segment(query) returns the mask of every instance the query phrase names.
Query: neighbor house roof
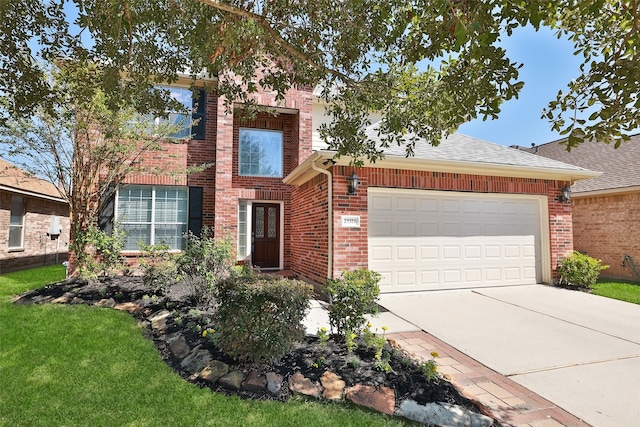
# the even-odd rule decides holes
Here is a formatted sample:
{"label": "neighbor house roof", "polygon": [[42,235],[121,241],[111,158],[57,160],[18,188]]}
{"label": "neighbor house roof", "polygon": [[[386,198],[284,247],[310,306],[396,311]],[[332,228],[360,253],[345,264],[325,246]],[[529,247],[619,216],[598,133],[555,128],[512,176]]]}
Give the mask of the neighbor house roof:
{"label": "neighbor house roof", "polygon": [[603,171],[602,175],[591,179],[578,182],[572,186],[573,194],[601,192],[640,190],[640,134],[632,136],[628,141],[622,143],[617,149],[612,145],[594,141],[586,141],[567,152],[565,139],[551,142],[525,149],[544,158],[549,158],[576,165],[588,169]]}
{"label": "neighbor house roof", "polygon": [[[585,168],[542,157],[520,150],[503,146],[461,134],[456,133],[442,140],[438,146],[433,146],[425,140],[419,140],[415,145],[413,157],[406,157],[405,146],[394,146],[384,149],[385,157],[374,164],[365,161],[363,165],[384,168],[418,170],[498,176],[550,179],[572,181],[595,177],[601,174]],[[301,184],[319,173],[312,165],[326,169],[331,165],[323,165],[319,160],[333,159],[337,152],[328,150],[321,150],[316,152],[285,178],[285,182],[291,184]],[[367,136],[374,141],[380,141],[377,124],[367,128]],[[342,157],[336,160],[338,165],[347,165],[351,162],[349,158]]]}
{"label": "neighbor house roof", "polygon": [[4,160],[0,159],[0,190],[2,190],[36,197],[48,199],[60,202],[65,202],[61,197],[57,187],[47,181],[36,177],[31,174]]}

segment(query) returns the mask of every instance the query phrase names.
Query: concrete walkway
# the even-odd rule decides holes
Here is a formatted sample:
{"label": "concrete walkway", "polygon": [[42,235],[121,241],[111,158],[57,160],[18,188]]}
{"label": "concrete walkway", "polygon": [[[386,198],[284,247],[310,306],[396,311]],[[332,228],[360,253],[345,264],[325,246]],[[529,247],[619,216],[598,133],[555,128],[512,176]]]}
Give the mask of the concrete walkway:
{"label": "concrete walkway", "polygon": [[[387,337],[418,358],[430,359],[433,351],[438,353],[439,372],[458,387],[463,394],[476,401],[505,426],[532,427],[559,427],[563,426],[578,427],[589,426],[586,423],[507,377],[489,368],[420,328],[412,323],[389,311],[383,311],[377,316],[370,319],[374,329],[381,331],[383,325],[388,328]],[[313,301],[311,310],[305,321],[308,334],[315,334],[322,326],[329,327],[329,321],[325,302]]]}
{"label": "concrete walkway", "polygon": [[[418,354],[426,346],[425,354],[429,354],[431,336],[444,345],[456,349],[456,356],[450,356],[465,368],[459,369],[448,359],[440,370],[447,371],[462,388],[474,394],[508,425],[579,425],[577,420],[558,413],[560,406],[590,425],[598,427],[613,427],[638,425],[640,418],[640,306],[578,292],[538,285],[471,290],[382,295],[380,304],[422,331],[427,331],[432,335],[399,333],[399,342]],[[474,363],[485,365],[479,371],[493,372],[488,386],[481,374],[463,372]],[[539,416],[547,405],[550,411],[543,417]]]}

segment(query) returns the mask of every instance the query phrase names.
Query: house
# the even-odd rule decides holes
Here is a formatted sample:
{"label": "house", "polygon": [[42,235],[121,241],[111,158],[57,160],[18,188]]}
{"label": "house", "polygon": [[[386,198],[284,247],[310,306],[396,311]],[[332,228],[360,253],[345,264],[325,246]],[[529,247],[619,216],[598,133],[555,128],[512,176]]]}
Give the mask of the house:
{"label": "house", "polygon": [[[417,145],[415,158],[405,158],[402,149],[390,148],[384,160],[358,168],[349,167],[349,158],[335,158],[335,153],[324,149],[315,136],[322,107],[309,88],[290,89],[284,100],[277,100],[274,92],[260,92],[253,97],[257,104],[273,107],[278,115],[262,113],[246,121],[238,109],[229,114],[215,92],[201,93],[192,107],[201,117],[188,144],[171,144],[165,153],[145,160],[146,164],[172,167],[174,174],[129,176],[103,217],[106,224],[113,218],[128,232],[126,252],[135,256],[137,242],[168,244],[179,251],[186,230],[198,233],[203,226],[213,227],[217,236],[230,236],[237,244],[238,258],[266,270],[287,270],[311,282],[321,284],[345,270],[363,266],[383,273],[382,291],[387,292],[500,285],[515,283],[550,283],[554,277],[558,259],[573,249],[570,205],[558,199],[563,187],[568,183],[598,175],[586,169],[456,134],[435,148],[425,143]],[[198,174],[179,174],[180,167],[212,162],[214,166]],[[372,138],[378,137],[375,125],[369,131]]]}
{"label": "house", "polygon": [[57,188],[50,183],[29,174],[10,163],[0,159],[0,227],[3,231],[0,235],[0,273],[46,265],[61,263],[67,259],[69,236],[69,207],[66,201],[61,198]]}
{"label": "house", "polygon": [[567,151],[564,139],[526,149],[540,156],[603,172],[600,176],[591,179],[579,181],[572,185],[573,236],[575,249],[601,260],[610,267],[602,272],[602,276],[635,280],[640,280],[640,271],[634,271],[636,264],[640,269],[640,195],[640,169],[637,164],[640,159],[640,134],[631,136],[630,140],[622,143],[619,148],[597,141],[587,141]]}

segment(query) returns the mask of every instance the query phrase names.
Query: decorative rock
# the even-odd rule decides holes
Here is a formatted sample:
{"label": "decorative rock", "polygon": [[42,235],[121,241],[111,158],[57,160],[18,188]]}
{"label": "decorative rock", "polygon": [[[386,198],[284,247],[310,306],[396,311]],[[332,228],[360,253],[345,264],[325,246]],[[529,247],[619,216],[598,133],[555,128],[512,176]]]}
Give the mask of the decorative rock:
{"label": "decorative rock", "polygon": [[214,383],[229,372],[229,365],[223,362],[216,360],[212,360],[198,375],[198,377],[204,380],[209,382]]}
{"label": "decorative rock", "polygon": [[187,343],[186,340],[182,335],[175,336],[175,338],[168,340],[169,348],[172,353],[178,358],[184,358],[190,353],[191,349]]}
{"label": "decorative rock", "polygon": [[318,382],[314,383],[309,379],[303,376],[300,372],[296,372],[294,375],[289,378],[289,387],[291,391],[316,398],[320,396],[321,392],[321,388]]}
{"label": "decorative rock", "polygon": [[220,384],[229,389],[238,390],[241,388],[244,378],[244,374],[239,371],[232,371],[223,376],[219,380],[219,384]]}
{"label": "decorative rock", "polygon": [[394,390],[388,387],[382,386],[378,388],[373,386],[358,384],[354,386],[346,389],[346,398],[357,405],[364,406],[383,413],[391,415],[394,413],[395,403],[395,394]]}
{"label": "decorative rock", "polygon": [[118,310],[125,311],[132,314],[136,312],[136,311],[140,309],[139,305],[132,302],[126,302],[124,303],[116,304],[114,308]]}
{"label": "decorative rock", "polygon": [[429,403],[426,405],[421,405],[412,400],[404,400],[394,415],[401,416],[428,425],[438,425],[442,427],[490,427],[493,423],[493,419],[484,415],[470,411],[464,408],[444,403]]}
{"label": "decorative rock", "polygon": [[82,298],[76,297],[74,297],[70,302],[70,304],[84,304],[85,302]]}
{"label": "decorative rock", "polygon": [[275,395],[279,393],[282,387],[283,376],[274,372],[270,372],[266,374],[267,385],[267,389],[271,394]]}
{"label": "decorative rock", "polygon": [[242,384],[242,389],[248,391],[257,393],[261,393],[265,390],[267,383],[267,379],[263,376],[259,375],[258,371],[252,369],[249,373],[245,379]]}
{"label": "decorative rock", "polygon": [[212,359],[210,352],[206,350],[196,347],[181,363],[181,367],[190,373],[194,373],[202,371],[203,369]]}
{"label": "decorative rock", "polygon": [[346,382],[341,379],[341,377],[334,373],[327,370],[322,376],[320,380],[323,388],[323,397],[330,400],[338,400],[342,399],[344,390],[346,386]]}
{"label": "decorative rock", "polygon": [[100,307],[107,308],[111,308],[115,307],[116,303],[116,302],[113,298],[109,298],[107,299],[102,299],[94,304],[95,306]]}
{"label": "decorative rock", "polygon": [[166,330],[166,323],[167,319],[171,316],[171,312],[167,310],[161,310],[148,317],[148,319],[151,323],[152,329],[157,330]]}
{"label": "decorative rock", "polygon": [[67,304],[70,300],[70,298],[64,295],[59,297],[58,297],[50,301],[51,304]]}

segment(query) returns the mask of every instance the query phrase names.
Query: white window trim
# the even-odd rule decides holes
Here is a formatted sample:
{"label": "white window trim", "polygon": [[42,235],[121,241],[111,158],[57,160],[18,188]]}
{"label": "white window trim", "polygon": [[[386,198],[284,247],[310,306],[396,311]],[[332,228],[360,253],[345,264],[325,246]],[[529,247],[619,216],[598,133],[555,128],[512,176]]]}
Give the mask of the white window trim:
{"label": "white window trim", "polygon": [[[188,232],[188,220],[189,194],[188,187],[182,186],[160,185],[130,184],[125,184],[125,185],[140,187],[151,187],[152,192],[151,203],[151,216],[152,220],[149,222],[120,222],[118,217],[119,203],[119,196],[120,188],[118,188],[115,199],[114,208],[114,219],[116,224],[141,224],[150,226],[150,245],[158,244],[155,241],[155,227],[156,221],[154,221],[156,209],[156,189],[162,187],[162,188],[173,187],[186,189],[187,199],[187,220],[186,224]],[[124,249],[123,252],[130,253],[141,253],[140,249]],[[169,249],[168,252],[173,253],[179,253],[183,251],[180,249]],[[177,225],[181,225],[184,223],[178,222],[172,223],[164,222],[162,224]]]}
{"label": "white window trim", "polygon": [[[280,130],[264,129],[260,128],[240,127],[238,131],[238,175],[246,177],[267,178],[284,178],[284,132]],[[243,130],[258,131],[277,133],[281,135],[280,166],[280,174],[277,176],[271,175],[251,174],[241,173],[241,164],[242,146],[241,141],[240,134]]]}
{"label": "white window trim", "polygon": [[[22,205],[21,222],[20,229],[21,227],[20,240],[20,246],[10,246],[10,237],[11,229],[18,226],[12,225],[9,217],[9,226],[7,238],[7,249],[10,251],[20,251],[24,250],[24,244],[26,216],[26,198],[23,196],[19,196],[11,195],[11,204],[13,204],[13,197],[20,197],[22,200]],[[11,217],[11,208],[10,206],[9,216]]]}

